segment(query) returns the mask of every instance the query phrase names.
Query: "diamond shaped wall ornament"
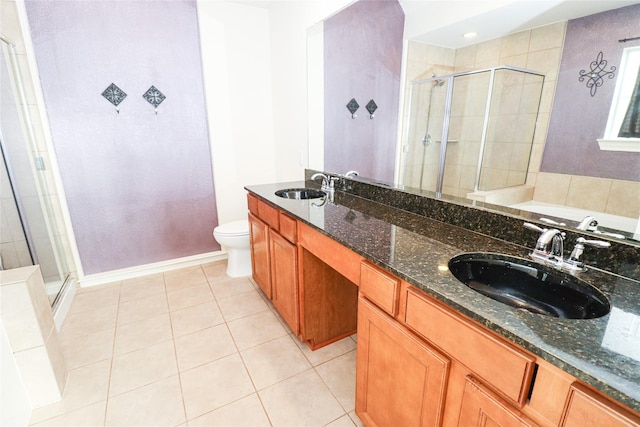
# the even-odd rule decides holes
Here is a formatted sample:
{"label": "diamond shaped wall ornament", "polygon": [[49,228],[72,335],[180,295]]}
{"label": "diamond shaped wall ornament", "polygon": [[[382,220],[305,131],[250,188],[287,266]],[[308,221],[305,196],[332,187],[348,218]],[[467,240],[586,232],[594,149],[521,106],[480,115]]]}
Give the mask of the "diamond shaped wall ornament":
{"label": "diamond shaped wall ornament", "polygon": [[157,115],[157,111],[158,113],[157,107],[166,99],[165,95],[152,85],[143,95],[143,98],[152,105],[154,106],[154,110]]}
{"label": "diamond shaped wall ornament", "polygon": [[372,98],[366,106],[366,108],[370,115],[370,119],[373,119],[374,117],[374,113],[377,109],[378,107],[374,101]]}
{"label": "diamond shaped wall ornament", "polygon": [[348,109],[352,116],[352,119],[354,119],[358,116],[355,113],[359,108],[360,107],[355,98],[352,98],[347,105],[347,109]]}
{"label": "diamond shaped wall ornament", "polygon": [[102,93],[101,95],[105,98],[116,107],[117,113],[119,113],[119,104],[128,96],[125,92],[112,82]]}

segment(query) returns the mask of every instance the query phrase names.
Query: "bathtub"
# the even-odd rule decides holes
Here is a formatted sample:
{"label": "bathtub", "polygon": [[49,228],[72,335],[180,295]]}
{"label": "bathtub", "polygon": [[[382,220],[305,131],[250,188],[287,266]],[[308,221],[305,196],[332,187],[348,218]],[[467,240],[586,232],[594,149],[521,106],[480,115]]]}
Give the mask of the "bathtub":
{"label": "bathtub", "polygon": [[597,219],[599,226],[610,229],[619,230],[632,234],[635,240],[640,240],[640,222],[638,218],[633,218],[592,211],[560,205],[556,205],[537,201],[529,201],[515,204],[508,207],[531,212],[545,216],[549,216],[566,219],[579,222],[584,218],[591,215]]}

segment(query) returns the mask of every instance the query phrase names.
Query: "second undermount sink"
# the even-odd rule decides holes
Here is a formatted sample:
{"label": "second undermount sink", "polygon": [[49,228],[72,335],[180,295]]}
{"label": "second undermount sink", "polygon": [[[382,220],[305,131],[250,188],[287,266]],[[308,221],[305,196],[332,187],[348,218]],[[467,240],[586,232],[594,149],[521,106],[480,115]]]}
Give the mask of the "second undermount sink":
{"label": "second undermount sink", "polygon": [[275,192],[275,195],[283,198],[292,199],[299,199],[297,200],[306,199],[312,199],[321,198],[326,196],[325,192],[320,190],[309,188],[293,188],[291,189],[282,189]]}
{"label": "second undermount sink", "polygon": [[456,278],[472,289],[497,301],[536,313],[568,319],[588,319],[597,318],[608,314],[611,309],[609,301],[603,293],[591,285],[575,277],[528,260],[503,255],[479,253],[466,253],[452,258],[449,262],[449,269]]}

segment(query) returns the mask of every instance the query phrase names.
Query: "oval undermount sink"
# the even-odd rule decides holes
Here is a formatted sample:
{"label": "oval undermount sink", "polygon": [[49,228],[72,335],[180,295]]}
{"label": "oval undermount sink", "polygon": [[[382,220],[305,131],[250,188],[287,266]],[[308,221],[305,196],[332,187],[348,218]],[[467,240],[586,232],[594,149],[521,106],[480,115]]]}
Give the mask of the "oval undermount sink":
{"label": "oval undermount sink", "polygon": [[497,301],[535,313],[567,319],[591,319],[600,317],[609,313],[611,309],[609,301],[603,293],[591,285],[575,277],[528,260],[508,256],[477,253],[468,253],[453,257],[449,262],[449,269],[456,278],[472,289]]}
{"label": "oval undermount sink", "polygon": [[299,199],[297,200],[306,199],[312,199],[321,198],[327,195],[325,192],[320,190],[309,188],[294,188],[290,189],[282,189],[275,192],[276,196],[289,199]]}

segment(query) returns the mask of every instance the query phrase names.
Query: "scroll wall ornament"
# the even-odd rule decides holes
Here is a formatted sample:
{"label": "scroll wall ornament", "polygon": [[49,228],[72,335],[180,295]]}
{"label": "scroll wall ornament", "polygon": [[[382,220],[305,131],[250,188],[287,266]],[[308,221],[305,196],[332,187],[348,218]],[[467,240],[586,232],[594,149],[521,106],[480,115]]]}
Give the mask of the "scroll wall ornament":
{"label": "scroll wall ornament", "polygon": [[157,116],[158,110],[158,106],[166,99],[165,95],[152,85],[143,95],[143,98],[152,105],[154,106],[154,111]]}
{"label": "scroll wall ornament", "polygon": [[606,71],[607,61],[603,59],[603,52],[599,52],[595,61],[590,62],[590,70],[581,70],[579,73],[580,76],[578,80],[581,82],[587,80],[586,85],[590,90],[591,97],[595,96],[597,88],[603,85],[605,75],[609,79],[613,79],[615,76],[616,67],[611,65],[610,71]]}
{"label": "scroll wall ornament", "polygon": [[116,111],[119,115],[119,105],[127,96],[127,94],[115,84],[113,82],[100,94],[116,107]]}

